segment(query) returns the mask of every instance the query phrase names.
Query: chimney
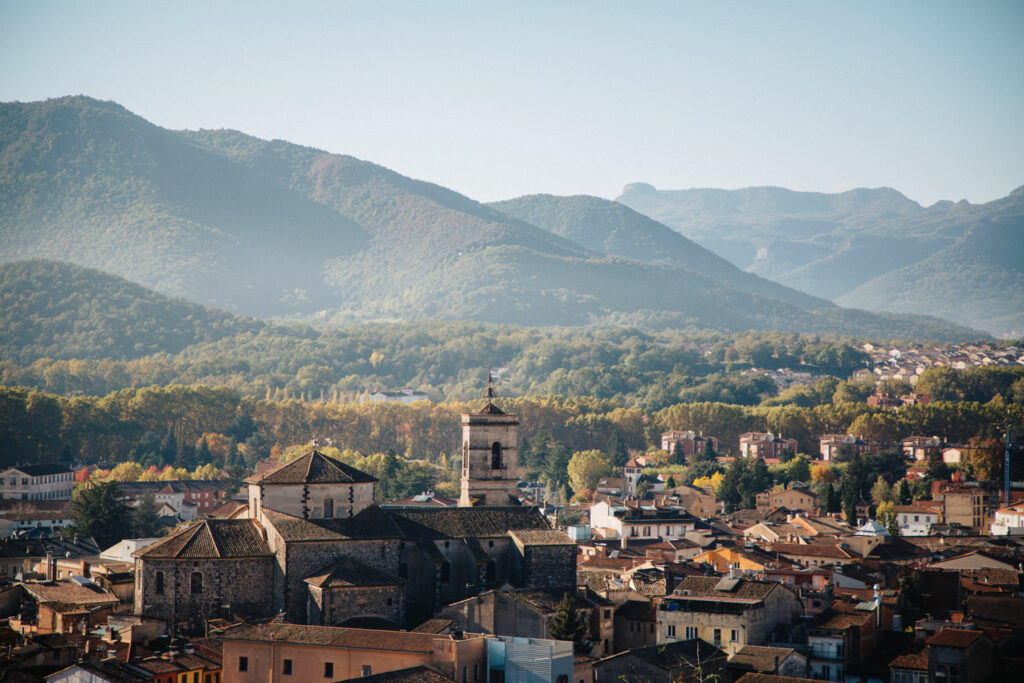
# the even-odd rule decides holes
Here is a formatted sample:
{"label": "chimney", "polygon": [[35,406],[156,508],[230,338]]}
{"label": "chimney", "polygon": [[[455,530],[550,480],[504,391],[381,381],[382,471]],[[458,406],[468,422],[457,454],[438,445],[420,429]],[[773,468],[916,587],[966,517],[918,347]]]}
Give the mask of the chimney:
{"label": "chimney", "polygon": [[51,582],[55,580],[55,561],[52,552],[48,552],[46,556],[46,565],[44,573],[47,582]]}
{"label": "chimney", "polygon": [[628,537],[624,535],[623,535],[620,540],[620,548],[623,549],[627,549],[628,545]]}

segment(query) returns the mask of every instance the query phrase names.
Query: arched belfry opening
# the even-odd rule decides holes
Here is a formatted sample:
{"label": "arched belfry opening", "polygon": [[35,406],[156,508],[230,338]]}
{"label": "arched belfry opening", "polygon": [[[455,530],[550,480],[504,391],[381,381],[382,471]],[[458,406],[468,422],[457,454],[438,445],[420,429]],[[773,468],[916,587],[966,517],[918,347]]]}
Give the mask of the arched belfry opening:
{"label": "arched belfry opening", "polygon": [[505,412],[494,403],[496,396],[493,386],[493,377],[489,374],[486,390],[483,396],[485,403],[480,409],[462,415],[463,445],[462,487],[459,506],[501,506],[519,503],[517,484],[523,475],[518,460],[518,421],[516,416]]}

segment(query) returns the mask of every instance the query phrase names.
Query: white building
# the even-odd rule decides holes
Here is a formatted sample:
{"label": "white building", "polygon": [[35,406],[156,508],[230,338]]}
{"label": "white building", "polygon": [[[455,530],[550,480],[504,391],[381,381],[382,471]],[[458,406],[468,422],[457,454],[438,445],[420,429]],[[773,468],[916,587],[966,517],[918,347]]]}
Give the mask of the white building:
{"label": "white building", "polygon": [[371,393],[366,397],[361,397],[360,403],[367,401],[372,402],[394,402],[407,404],[419,401],[429,400],[429,396],[426,392],[418,391],[407,388],[396,391],[383,391],[379,390]]}
{"label": "white building", "polygon": [[994,520],[990,528],[991,535],[1024,535],[1024,502],[1013,505],[996,510]]}
{"label": "white building", "polygon": [[607,539],[650,539],[673,540],[684,537],[686,533],[694,530],[696,519],[680,507],[671,507],[659,506],[643,501],[636,505],[610,505],[602,500],[590,508],[591,527],[595,536]]}
{"label": "white building", "polygon": [[69,468],[60,465],[42,464],[40,465],[25,465],[9,468],[0,472],[0,499],[17,500],[70,500],[72,496],[74,474]]}
{"label": "white building", "polygon": [[929,536],[932,525],[939,523],[941,512],[941,504],[919,501],[906,505],[896,505],[894,509],[901,536]]}

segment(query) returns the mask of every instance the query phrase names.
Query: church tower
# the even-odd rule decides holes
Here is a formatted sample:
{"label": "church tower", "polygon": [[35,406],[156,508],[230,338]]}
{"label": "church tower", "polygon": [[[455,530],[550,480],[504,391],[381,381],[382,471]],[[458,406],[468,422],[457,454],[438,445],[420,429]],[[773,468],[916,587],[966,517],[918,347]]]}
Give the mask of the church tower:
{"label": "church tower", "polygon": [[502,506],[518,503],[517,484],[524,474],[518,458],[518,421],[515,415],[505,413],[493,403],[494,393],[489,375],[486,395],[487,402],[479,411],[461,415],[461,421],[463,434],[461,491],[459,507],[480,506]]}

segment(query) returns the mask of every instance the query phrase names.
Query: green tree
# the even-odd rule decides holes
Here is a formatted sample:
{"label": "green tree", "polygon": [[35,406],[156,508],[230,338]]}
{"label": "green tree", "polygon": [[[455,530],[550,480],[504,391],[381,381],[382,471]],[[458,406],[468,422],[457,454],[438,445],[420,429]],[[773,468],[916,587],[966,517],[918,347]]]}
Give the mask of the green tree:
{"label": "green tree", "polygon": [[879,476],[876,480],[871,489],[871,495],[872,501],[876,506],[893,501],[893,489],[883,477]]}
{"label": "green tree", "polygon": [[159,536],[163,530],[163,526],[157,512],[158,509],[153,495],[147,495],[138,502],[131,512],[133,537],[140,538]]}
{"label": "green tree", "polygon": [[790,480],[795,480],[804,483],[810,482],[810,460],[805,456],[800,456],[790,460],[786,467],[788,476]]}
{"label": "green tree", "polygon": [[574,595],[566,592],[548,622],[548,636],[553,639],[573,642],[575,653],[583,655],[588,653],[593,646],[587,638],[587,625],[586,616],[577,609]]}
{"label": "green tree", "polygon": [[607,441],[604,452],[606,453],[614,467],[619,468],[624,466],[629,458],[628,450],[619,430],[615,428]]}
{"label": "green tree", "polygon": [[101,548],[106,548],[122,540],[126,531],[130,529],[130,510],[120,498],[120,490],[116,482],[96,482],[87,487],[81,487],[75,491],[72,504],[77,521],[77,530],[80,535],[93,537]]}
{"label": "green tree", "polygon": [[840,501],[838,496],[832,483],[830,481],[826,486],[823,498],[823,507],[827,513],[834,513],[840,511]]}
{"label": "green tree", "polygon": [[586,490],[595,490],[600,479],[608,475],[612,464],[608,457],[599,450],[588,450],[575,453],[570,460],[567,467],[570,484],[575,492]]}
{"label": "green tree", "polygon": [[686,465],[685,450],[681,442],[676,442],[673,446],[673,456],[671,459],[671,464],[682,465]]}
{"label": "green tree", "polygon": [[897,491],[896,495],[899,505],[907,505],[913,502],[912,493],[905,477],[902,477],[897,486]]}

